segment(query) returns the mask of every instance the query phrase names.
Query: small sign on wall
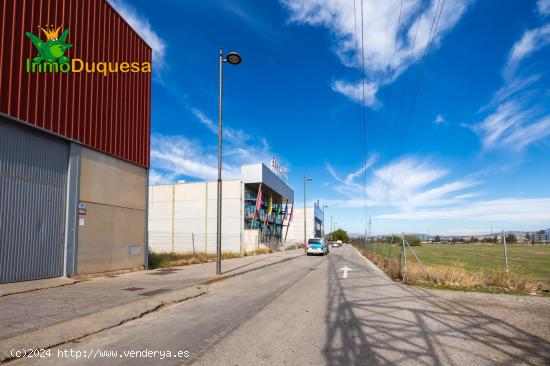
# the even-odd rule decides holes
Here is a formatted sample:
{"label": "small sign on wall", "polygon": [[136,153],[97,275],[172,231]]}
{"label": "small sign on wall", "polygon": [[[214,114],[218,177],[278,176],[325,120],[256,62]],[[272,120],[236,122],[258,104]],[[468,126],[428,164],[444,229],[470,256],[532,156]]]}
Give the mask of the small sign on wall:
{"label": "small sign on wall", "polygon": [[84,203],[80,202],[79,205],[78,210],[78,214],[81,215],[86,215],[87,207],[88,206]]}
{"label": "small sign on wall", "polygon": [[141,245],[129,245],[128,248],[129,255],[132,256],[139,255],[141,252]]}
{"label": "small sign on wall", "polygon": [[85,219],[81,218],[79,220],[79,226],[84,226],[85,222]]}

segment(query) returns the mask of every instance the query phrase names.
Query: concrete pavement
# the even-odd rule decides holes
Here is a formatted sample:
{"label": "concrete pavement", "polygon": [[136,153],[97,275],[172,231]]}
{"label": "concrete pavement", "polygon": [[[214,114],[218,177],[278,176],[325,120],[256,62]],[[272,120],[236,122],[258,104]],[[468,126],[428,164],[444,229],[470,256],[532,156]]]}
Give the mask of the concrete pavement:
{"label": "concrete pavement", "polygon": [[[301,257],[212,285],[206,295],[168,307],[142,318],[53,349],[50,358],[17,360],[14,364],[72,364],[109,365],[160,364],[175,365],[188,364],[211,365],[419,365],[499,365],[506,364],[547,365],[550,358],[549,328],[550,299],[451,292],[410,287],[391,281],[376,267],[359,255],[349,246],[332,250],[328,257]],[[58,357],[68,350],[79,353],[82,358]],[[345,280],[340,269],[347,266],[352,269]]]}
{"label": "concrete pavement", "polygon": [[[167,269],[136,272],[107,277],[97,278],[53,288],[46,288],[34,291],[14,294],[0,297],[0,361],[10,357],[11,349],[20,347],[35,348],[48,347],[69,341],[119,324],[150,312],[164,305],[184,300],[204,294],[209,283],[241,274],[304,255],[302,250],[295,250],[226,260],[222,262],[222,277],[215,275],[215,262]],[[17,291],[21,288],[21,284],[13,284]],[[4,285],[5,292],[9,292],[8,287]]]}

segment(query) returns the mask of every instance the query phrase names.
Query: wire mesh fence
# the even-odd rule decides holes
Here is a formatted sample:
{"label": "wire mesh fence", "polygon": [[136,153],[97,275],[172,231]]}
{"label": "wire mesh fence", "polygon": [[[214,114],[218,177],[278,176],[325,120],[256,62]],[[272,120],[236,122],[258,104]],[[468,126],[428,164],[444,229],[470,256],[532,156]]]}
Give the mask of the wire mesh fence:
{"label": "wire mesh fence", "polygon": [[379,237],[353,239],[352,244],[364,255],[397,280],[412,283],[424,283],[432,285],[462,288],[496,288],[532,292],[547,292],[550,288],[550,246],[534,244],[530,242],[510,243],[505,240],[510,237],[508,233],[502,233],[492,242],[455,242],[449,241],[441,242],[423,241],[412,235],[398,235]]}
{"label": "wire mesh fence", "polygon": [[[150,231],[148,239],[149,250],[158,253],[215,253],[217,246],[217,233],[211,233],[176,232],[162,231]],[[222,252],[242,252],[250,250],[256,250],[263,246],[273,249],[280,247],[283,243],[282,239],[277,237],[262,234],[249,238],[240,234],[234,234],[222,233],[221,240]]]}
{"label": "wire mesh fence", "polygon": [[[148,241],[150,250],[154,252],[163,253],[173,252],[176,253],[210,253],[216,251],[217,238],[217,234],[208,234],[188,232],[168,232],[150,231]],[[222,251],[233,252],[237,252],[241,251],[241,243],[242,239],[240,234],[223,234],[221,238],[222,246]]]}

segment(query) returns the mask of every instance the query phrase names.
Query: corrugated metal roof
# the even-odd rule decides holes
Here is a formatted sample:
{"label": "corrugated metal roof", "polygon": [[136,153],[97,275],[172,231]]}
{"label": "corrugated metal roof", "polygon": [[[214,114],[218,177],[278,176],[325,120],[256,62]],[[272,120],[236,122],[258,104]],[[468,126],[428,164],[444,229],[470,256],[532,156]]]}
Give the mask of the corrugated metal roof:
{"label": "corrugated metal roof", "polygon": [[44,39],[44,35],[39,33],[39,26],[69,29],[67,42],[74,45],[64,53],[71,59],[77,58],[87,62],[151,62],[152,50],[105,0],[0,0],[0,12],[2,16],[0,28],[0,112],[95,149],[145,167],[149,167],[151,73],[133,72],[124,73],[120,72],[107,74],[82,72],[74,73],[27,72],[25,60],[38,56],[38,51],[24,32],[30,32]]}

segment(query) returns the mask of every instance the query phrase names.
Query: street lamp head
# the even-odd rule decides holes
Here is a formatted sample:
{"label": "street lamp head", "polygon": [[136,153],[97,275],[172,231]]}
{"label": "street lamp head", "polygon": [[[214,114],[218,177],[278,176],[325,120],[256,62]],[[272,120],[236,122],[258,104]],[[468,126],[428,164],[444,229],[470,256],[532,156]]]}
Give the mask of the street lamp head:
{"label": "street lamp head", "polygon": [[305,180],[308,181],[312,181],[312,178],[306,177]]}
{"label": "street lamp head", "polygon": [[225,61],[231,64],[236,65],[240,64],[242,60],[241,55],[235,52],[231,52],[227,54]]}

